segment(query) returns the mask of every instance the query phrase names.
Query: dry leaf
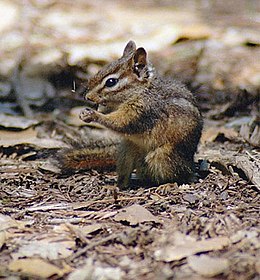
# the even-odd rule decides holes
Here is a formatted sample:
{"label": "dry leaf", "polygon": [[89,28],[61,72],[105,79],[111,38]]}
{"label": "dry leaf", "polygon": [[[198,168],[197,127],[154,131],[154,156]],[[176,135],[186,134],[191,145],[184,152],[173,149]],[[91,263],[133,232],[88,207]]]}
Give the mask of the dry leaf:
{"label": "dry leaf", "polygon": [[188,241],[184,244],[175,246],[169,245],[163,248],[156,251],[155,253],[155,257],[157,260],[169,262],[183,259],[184,258],[193,255],[197,253],[211,251],[219,250],[226,246],[230,244],[230,240],[226,237],[218,237],[210,239],[193,242],[194,241]]}
{"label": "dry leaf", "polygon": [[242,125],[240,131],[240,135],[249,143],[253,146],[256,147],[260,147],[260,125],[258,125],[259,121],[256,117],[255,119],[252,119],[249,123],[245,124]]}
{"label": "dry leaf", "polygon": [[134,205],[133,205],[124,209],[117,214],[114,218],[115,221],[125,221],[129,223],[131,225],[136,225],[140,223],[147,222],[159,222],[158,218],[156,217],[149,211],[142,206],[136,204]]}
{"label": "dry leaf", "polygon": [[68,280],[81,280],[92,279],[113,280],[120,280],[124,277],[124,272],[118,267],[104,267],[99,264],[92,259],[93,258],[88,258],[86,264],[82,267],[74,271],[68,276]]}
{"label": "dry leaf", "polygon": [[32,275],[36,277],[48,278],[54,275],[59,275],[57,276],[62,277],[65,272],[65,271],[45,261],[40,259],[35,259],[29,258],[27,259],[21,259],[14,261],[9,264],[9,268],[11,271],[20,272]]}
{"label": "dry leaf", "polygon": [[245,231],[241,230],[237,232],[230,237],[231,242],[233,243],[237,243],[241,241],[242,239],[246,238],[247,231]]}
{"label": "dry leaf", "polygon": [[7,128],[12,128],[19,129],[23,130],[35,125],[39,123],[39,121],[31,119],[26,118],[21,116],[12,116],[0,113],[0,126]]}
{"label": "dry leaf", "polygon": [[202,255],[200,256],[192,256],[188,257],[188,265],[196,272],[201,275],[211,277],[218,275],[224,272],[228,269],[229,265],[228,260],[223,258],[213,258],[206,255]]}
{"label": "dry leaf", "polygon": [[38,167],[42,170],[57,174],[60,174],[61,173],[61,169],[56,165],[58,164],[56,164],[50,160],[46,160],[46,161],[40,163]]}
{"label": "dry leaf", "polygon": [[238,137],[238,133],[232,128],[218,127],[211,127],[204,130],[201,139],[201,143],[213,142],[216,141],[217,137],[223,135],[223,137],[228,139],[230,140],[235,139]]}
{"label": "dry leaf", "polygon": [[[196,242],[196,239],[193,237],[185,234],[179,231],[174,231],[169,238],[169,236],[166,237],[168,242],[168,239],[170,242],[176,246],[179,245],[184,245],[188,242]],[[166,230],[172,231],[175,229],[171,227],[170,227]]]}
{"label": "dry leaf", "polygon": [[7,230],[9,228],[24,228],[25,223],[23,222],[17,221],[6,215],[4,215],[0,213],[0,231]]}
{"label": "dry leaf", "polygon": [[202,158],[207,160],[211,162],[217,163],[221,168],[220,170],[225,170],[228,174],[229,170],[229,166],[234,166],[243,171],[249,180],[259,188],[260,186],[260,174],[259,170],[260,166],[260,158],[258,153],[252,154],[246,150],[242,155],[242,153],[238,153],[234,151],[226,149],[224,153],[219,148],[215,148],[211,147],[211,149],[200,150],[197,156],[198,158]]}
{"label": "dry leaf", "polygon": [[36,256],[41,257],[44,259],[54,260],[62,258],[65,258],[71,255],[73,252],[72,248],[75,246],[75,242],[71,240],[67,241],[56,242],[52,242],[52,240],[46,239],[39,241],[33,241],[20,247],[17,253],[12,254],[13,259],[17,259],[23,257],[31,257]]}
{"label": "dry leaf", "polygon": [[0,129],[0,145],[6,147],[13,146],[21,144],[31,144],[38,147],[43,148],[55,148],[68,147],[64,142],[53,139],[42,138],[38,138],[37,136],[37,132],[32,128],[28,128],[28,129],[21,131],[1,131]]}
{"label": "dry leaf", "polygon": [[98,231],[103,228],[103,225],[101,224],[93,224],[89,225],[81,227],[78,227],[76,228],[82,232],[82,234],[87,235],[94,232]]}
{"label": "dry leaf", "polygon": [[259,173],[260,167],[260,159],[259,157],[255,157],[251,155],[252,158],[250,158],[250,155],[248,152],[249,156],[244,156],[242,155],[235,157],[235,165],[239,168],[243,170],[249,180],[253,183],[259,188],[260,188],[260,171]]}

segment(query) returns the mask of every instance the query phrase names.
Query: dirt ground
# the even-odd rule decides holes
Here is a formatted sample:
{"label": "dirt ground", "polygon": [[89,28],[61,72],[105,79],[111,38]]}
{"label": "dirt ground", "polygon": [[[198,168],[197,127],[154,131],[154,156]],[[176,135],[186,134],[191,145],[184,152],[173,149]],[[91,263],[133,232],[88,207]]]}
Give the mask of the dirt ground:
{"label": "dirt ground", "polygon": [[[259,219],[260,161],[260,58],[259,5],[257,1],[160,1],[75,1],[56,1],[0,1],[0,101],[0,279],[94,279],[161,279],[239,279],[260,279],[260,234]],[[120,192],[116,187],[116,174],[113,169],[101,172],[96,170],[61,173],[53,157],[65,148],[80,148],[90,139],[102,138],[106,141],[118,141],[100,127],[86,125],[78,119],[78,113],[85,105],[82,95],[85,91],[87,78],[108,62],[120,55],[126,42],[133,38],[139,46],[145,46],[154,65],[161,74],[182,80],[196,95],[204,120],[204,128],[196,159],[198,180],[191,184],[167,184],[156,187],[136,186]]]}

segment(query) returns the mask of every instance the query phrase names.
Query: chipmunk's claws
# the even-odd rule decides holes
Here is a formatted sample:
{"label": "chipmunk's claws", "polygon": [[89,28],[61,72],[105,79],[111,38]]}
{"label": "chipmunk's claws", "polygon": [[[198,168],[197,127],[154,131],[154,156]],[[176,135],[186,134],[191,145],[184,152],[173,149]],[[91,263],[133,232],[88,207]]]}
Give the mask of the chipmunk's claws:
{"label": "chipmunk's claws", "polygon": [[79,118],[83,121],[87,123],[88,123],[95,120],[96,112],[93,110],[89,108],[86,108],[82,110],[79,115]]}

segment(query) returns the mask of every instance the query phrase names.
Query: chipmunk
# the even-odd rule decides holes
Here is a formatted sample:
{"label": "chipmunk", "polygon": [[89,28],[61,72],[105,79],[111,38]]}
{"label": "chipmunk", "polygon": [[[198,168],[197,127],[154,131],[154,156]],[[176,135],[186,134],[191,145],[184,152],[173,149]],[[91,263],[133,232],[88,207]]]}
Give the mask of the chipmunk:
{"label": "chipmunk", "polygon": [[86,107],[80,114],[80,119],[87,123],[94,122],[98,123],[118,134],[122,139],[117,152],[117,158],[118,188],[123,189],[129,186],[130,176],[135,169],[137,177],[148,184],[157,185],[170,182],[184,183],[192,181],[194,170],[194,157],[201,134],[202,126],[202,118],[192,93],[181,83],[161,77],[157,74],[153,66],[148,59],[146,50],[141,47],[137,49],[134,41],[129,41],[124,49],[122,57],[105,66],[88,81],[88,89],[85,98],[101,106],[103,110],[96,110]]}

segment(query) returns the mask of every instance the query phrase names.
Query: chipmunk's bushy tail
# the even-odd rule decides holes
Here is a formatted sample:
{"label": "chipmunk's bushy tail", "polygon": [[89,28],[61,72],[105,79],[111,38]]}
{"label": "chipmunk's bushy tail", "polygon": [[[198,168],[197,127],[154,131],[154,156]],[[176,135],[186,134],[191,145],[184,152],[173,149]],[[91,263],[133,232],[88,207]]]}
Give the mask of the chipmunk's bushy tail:
{"label": "chipmunk's bushy tail", "polygon": [[90,145],[86,147],[82,148],[69,148],[60,150],[55,156],[54,154],[54,159],[58,162],[58,166],[62,172],[69,172],[69,173],[82,170],[87,170],[94,169],[100,171],[105,171],[115,170],[116,164],[117,143],[107,143],[103,145],[99,143],[95,143],[95,145]]}

